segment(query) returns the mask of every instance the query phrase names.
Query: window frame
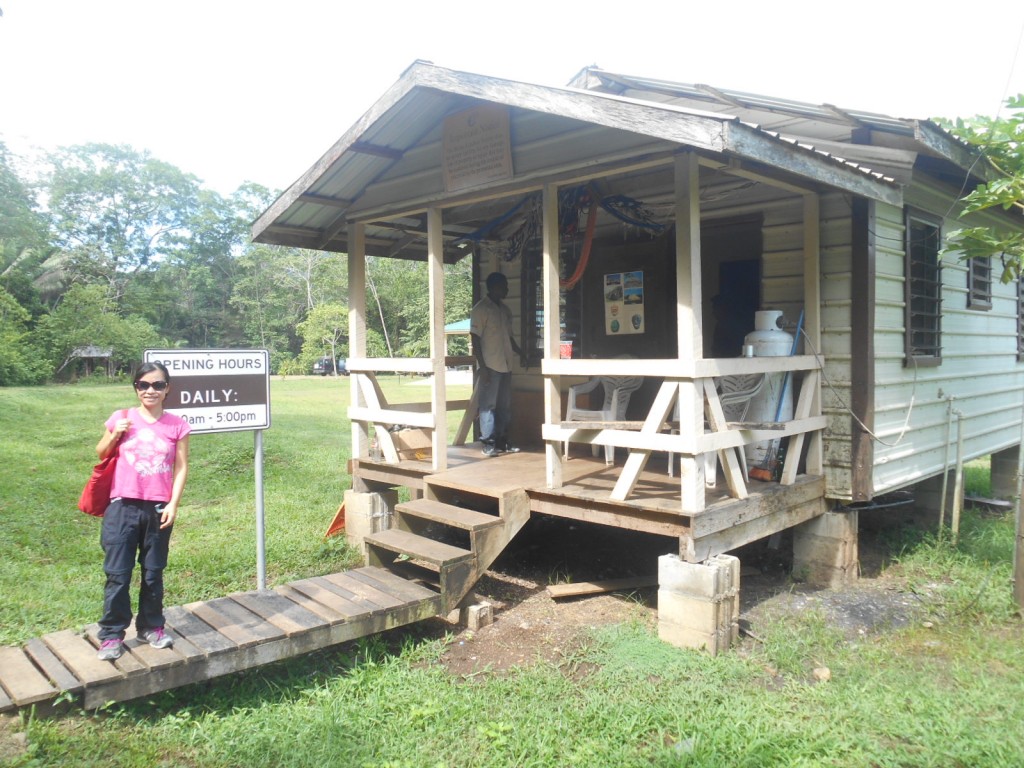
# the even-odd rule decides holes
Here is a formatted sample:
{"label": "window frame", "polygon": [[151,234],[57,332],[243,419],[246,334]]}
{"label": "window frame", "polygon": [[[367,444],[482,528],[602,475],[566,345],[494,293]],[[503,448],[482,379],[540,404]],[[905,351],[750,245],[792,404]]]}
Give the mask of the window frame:
{"label": "window frame", "polygon": [[[905,299],[904,366],[939,366],[942,361],[942,316],[943,290],[941,250],[943,239],[941,219],[910,207],[905,209],[904,258],[904,295]],[[926,227],[931,231],[922,235],[934,241],[929,243],[915,236],[915,232]],[[935,338],[932,343],[921,345],[922,336]]]}
{"label": "window frame", "polygon": [[967,279],[967,308],[972,310],[987,311],[992,309],[992,265],[990,256],[972,258],[968,260]]}

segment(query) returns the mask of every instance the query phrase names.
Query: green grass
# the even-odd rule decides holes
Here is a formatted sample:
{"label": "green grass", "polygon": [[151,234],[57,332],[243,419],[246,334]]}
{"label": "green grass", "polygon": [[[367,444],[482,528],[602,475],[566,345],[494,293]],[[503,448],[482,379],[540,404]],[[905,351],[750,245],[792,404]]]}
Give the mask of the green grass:
{"label": "green grass", "polygon": [[[29,747],[5,757],[0,728],[0,766],[243,766],[413,768],[716,766],[956,767],[1024,765],[1024,637],[1011,600],[1009,563],[1014,537],[1013,519],[966,510],[957,549],[927,536],[903,547],[889,573],[910,587],[931,623],[848,641],[815,610],[764,623],[756,641],[714,658],[666,645],[642,622],[595,630],[557,662],[538,661],[503,674],[451,677],[437,661],[450,640],[419,638],[414,627],[90,714],[74,710],[58,718],[22,721]],[[73,508],[91,461],[100,420],[123,402],[126,388],[84,387],[0,390],[0,466],[4,474],[0,494],[0,619],[5,644],[95,620],[101,583],[97,525]],[[272,582],[346,566],[352,553],[320,539],[347,482],[347,386],[334,380],[289,380],[272,384],[273,427],[265,433],[269,573]],[[252,434],[196,437],[187,500],[172,546],[167,592],[181,602],[253,586],[255,556],[252,541]],[[393,381],[389,399],[416,399],[409,384]],[[828,666],[832,681],[815,684],[812,669]]]}

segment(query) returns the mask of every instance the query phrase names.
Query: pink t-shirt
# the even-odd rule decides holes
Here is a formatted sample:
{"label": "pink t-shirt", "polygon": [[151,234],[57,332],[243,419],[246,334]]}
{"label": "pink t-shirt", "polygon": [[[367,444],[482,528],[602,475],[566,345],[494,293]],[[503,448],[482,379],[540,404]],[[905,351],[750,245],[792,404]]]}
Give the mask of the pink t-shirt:
{"label": "pink t-shirt", "polygon": [[[191,429],[187,421],[178,416],[164,412],[159,420],[151,424],[144,420],[136,408],[127,411],[131,426],[118,445],[119,455],[114,475],[111,496],[165,502],[170,500],[173,483],[173,473],[178,441],[188,435]],[[125,410],[118,410],[106,422],[107,429],[113,433],[117,421],[124,417]]]}

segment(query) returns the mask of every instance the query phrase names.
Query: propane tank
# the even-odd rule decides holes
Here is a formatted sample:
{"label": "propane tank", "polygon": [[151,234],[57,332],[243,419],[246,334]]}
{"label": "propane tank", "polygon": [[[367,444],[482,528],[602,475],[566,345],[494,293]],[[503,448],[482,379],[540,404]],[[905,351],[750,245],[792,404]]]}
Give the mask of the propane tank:
{"label": "propane tank", "polygon": [[[792,420],[793,414],[792,386],[786,388],[782,392],[785,373],[768,373],[765,385],[752,399],[747,414],[747,420],[753,422],[771,422]],[[778,326],[783,313],[777,310],[755,311],[755,330],[746,335],[743,345],[752,347],[754,357],[789,356],[793,350],[793,336]],[[766,459],[772,441],[763,441],[747,445],[745,451],[748,467],[760,466]]]}

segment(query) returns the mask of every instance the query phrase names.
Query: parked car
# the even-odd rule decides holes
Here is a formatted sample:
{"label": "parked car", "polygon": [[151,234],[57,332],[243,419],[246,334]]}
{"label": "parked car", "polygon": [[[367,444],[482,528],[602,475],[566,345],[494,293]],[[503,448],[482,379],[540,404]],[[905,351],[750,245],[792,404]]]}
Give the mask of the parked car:
{"label": "parked car", "polygon": [[341,375],[348,375],[347,362],[345,358],[338,358],[336,362],[336,368],[330,356],[325,356],[316,360],[313,365],[313,374],[320,375],[324,376],[335,373]]}

